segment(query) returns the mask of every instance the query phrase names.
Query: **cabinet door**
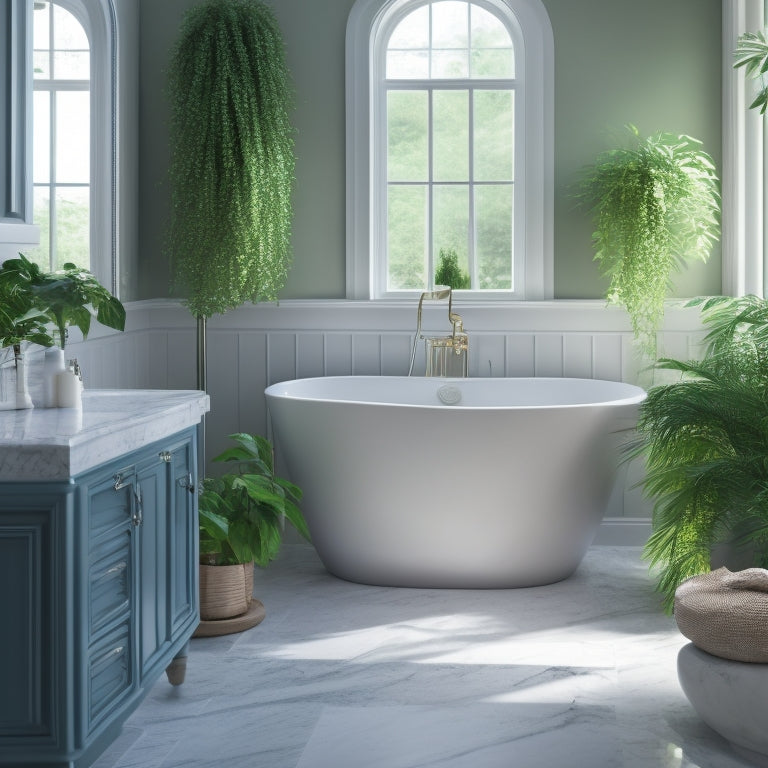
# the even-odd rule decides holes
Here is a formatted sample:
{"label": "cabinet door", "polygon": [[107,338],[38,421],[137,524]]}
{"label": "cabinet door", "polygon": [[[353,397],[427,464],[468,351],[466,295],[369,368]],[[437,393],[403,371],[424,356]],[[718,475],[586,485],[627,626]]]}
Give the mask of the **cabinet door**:
{"label": "cabinet door", "polygon": [[85,605],[87,609],[84,625],[87,648],[86,684],[87,688],[85,720],[88,734],[98,728],[137,687],[137,666],[135,656],[135,604],[136,600],[135,573],[137,561],[136,534],[140,522],[135,474],[130,466],[114,474],[110,471],[86,478],[82,485],[86,495],[87,524],[84,531],[87,566],[84,572]]}
{"label": "cabinet door", "polygon": [[137,466],[137,490],[141,508],[141,523],[137,529],[139,540],[138,552],[139,556],[138,573],[140,610],[139,615],[139,661],[142,677],[150,671],[171,641],[171,628],[168,593],[170,581],[168,569],[169,554],[168,521],[169,466],[160,452],[155,452]]}
{"label": "cabinet door", "polygon": [[194,440],[190,439],[175,448],[171,455],[172,484],[171,488],[173,500],[170,509],[169,532],[171,547],[171,573],[170,612],[174,635],[186,625],[198,623],[198,560],[199,542],[197,512],[197,486],[196,457]]}
{"label": "cabinet door", "polygon": [[60,716],[66,693],[52,683],[53,676],[65,674],[66,662],[62,651],[65,641],[65,628],[59,618],[71,604],[63,580],[65,548],[59,545],[59,537],[64,538],[65,521],[72,514],[72,489],[64,487],[58,492],[44,492],[37,484],[18,484],[13,488],[3,487],[0,496],[0,613],[3,621],[0,630],[0,765],[21,764],[23,757],[35,749],[63,745],[66,737]]}

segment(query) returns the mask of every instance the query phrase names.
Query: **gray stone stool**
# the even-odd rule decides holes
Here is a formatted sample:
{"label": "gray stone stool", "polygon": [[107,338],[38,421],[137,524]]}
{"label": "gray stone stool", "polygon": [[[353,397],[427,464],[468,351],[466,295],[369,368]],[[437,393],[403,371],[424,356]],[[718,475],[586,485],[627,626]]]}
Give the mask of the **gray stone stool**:
{"label": "gray stone stool", "polygon": [[680,631],[692,641],[681,649],[678,656],[678,676],[683,691],[702,720],[729,741],[736,752],[758,766],[768,766],[768,571],[754,568],[732,573],[725,568],[689,579],[681,584],[675,595],[675,617]]}

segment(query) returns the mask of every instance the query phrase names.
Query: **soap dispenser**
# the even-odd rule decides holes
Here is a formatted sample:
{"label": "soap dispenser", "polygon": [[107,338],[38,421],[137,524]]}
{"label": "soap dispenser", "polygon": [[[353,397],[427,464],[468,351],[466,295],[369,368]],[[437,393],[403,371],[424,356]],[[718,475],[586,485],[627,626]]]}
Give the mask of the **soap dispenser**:
{"label": "soap dispenser", "polygon": [[68,360],[66,369],[58,373],[56,381],[57,383],[57,394],[58,406],[62,408],[80,408],[82,405],[82,384],[79,366],[76,359]]}
{"label": "soap dispenser", "polygon": [[57,383],[58,375],[65,370],[64,359],[64,351],[58,347],[51,347],[45,350],[43,374],[44,378],[44,407],[49,408],[54,408],[58,406]]}

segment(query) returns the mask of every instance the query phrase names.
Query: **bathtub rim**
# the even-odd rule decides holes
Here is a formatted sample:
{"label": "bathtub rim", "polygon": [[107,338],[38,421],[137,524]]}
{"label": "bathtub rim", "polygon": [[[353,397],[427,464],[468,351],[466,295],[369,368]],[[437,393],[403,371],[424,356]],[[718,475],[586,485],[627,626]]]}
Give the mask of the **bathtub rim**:
{"label": "bathtub rim", "polygon": [[[289,379],[273,383],[264,389],[265,397],[289,401],[376,407],[461,411],[567,409],[573,408],[639,406],[647,397],[647,391],[636,385],[620,381],[579,377],[538,377],[532,376],[510,377],[470,377],[464,378],[373,375],[349,375],[319,376]],[[361,380],[388,380],[420,382],[415,386],[428,386],[424,382],[438,384],[442,386],[459,385],[466,382],[492,382],[515,381],[600,383],[627,390],[626,396],[609,399],[602,399],[586,402],[567,403],[547,402],[516,404],[467,405],[461,404],[400,402],[391,400],[352,399],[323,395],[295,394],[279,390],[283,386],[321,381],[326,382]]]}

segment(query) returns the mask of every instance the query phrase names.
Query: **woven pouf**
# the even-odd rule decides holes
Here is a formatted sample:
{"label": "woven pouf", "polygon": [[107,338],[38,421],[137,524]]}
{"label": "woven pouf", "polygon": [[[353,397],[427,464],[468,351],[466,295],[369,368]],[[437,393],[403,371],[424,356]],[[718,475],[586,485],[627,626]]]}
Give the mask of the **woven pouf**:
{"label": "woven pouf", "polygon": [[678,657],[678,676],[683,691],[702,720],[729,741],[734,750],[755,765],[768,767],[768,571],[754,568],[732,573],[725,568],[689,579],[681,584],[675,594],[675,617],[680,631],[693,642],[681,648]]}
{"label": "woven pouf", "polygon": [[758,568],[751,568],[741,571],[731,572],[725,567],[688,579],[679,586],[675,594],[675,618],[680,631],[700,649],[719,657],[732,660],[756,663],[768,663],[768,571]]}

